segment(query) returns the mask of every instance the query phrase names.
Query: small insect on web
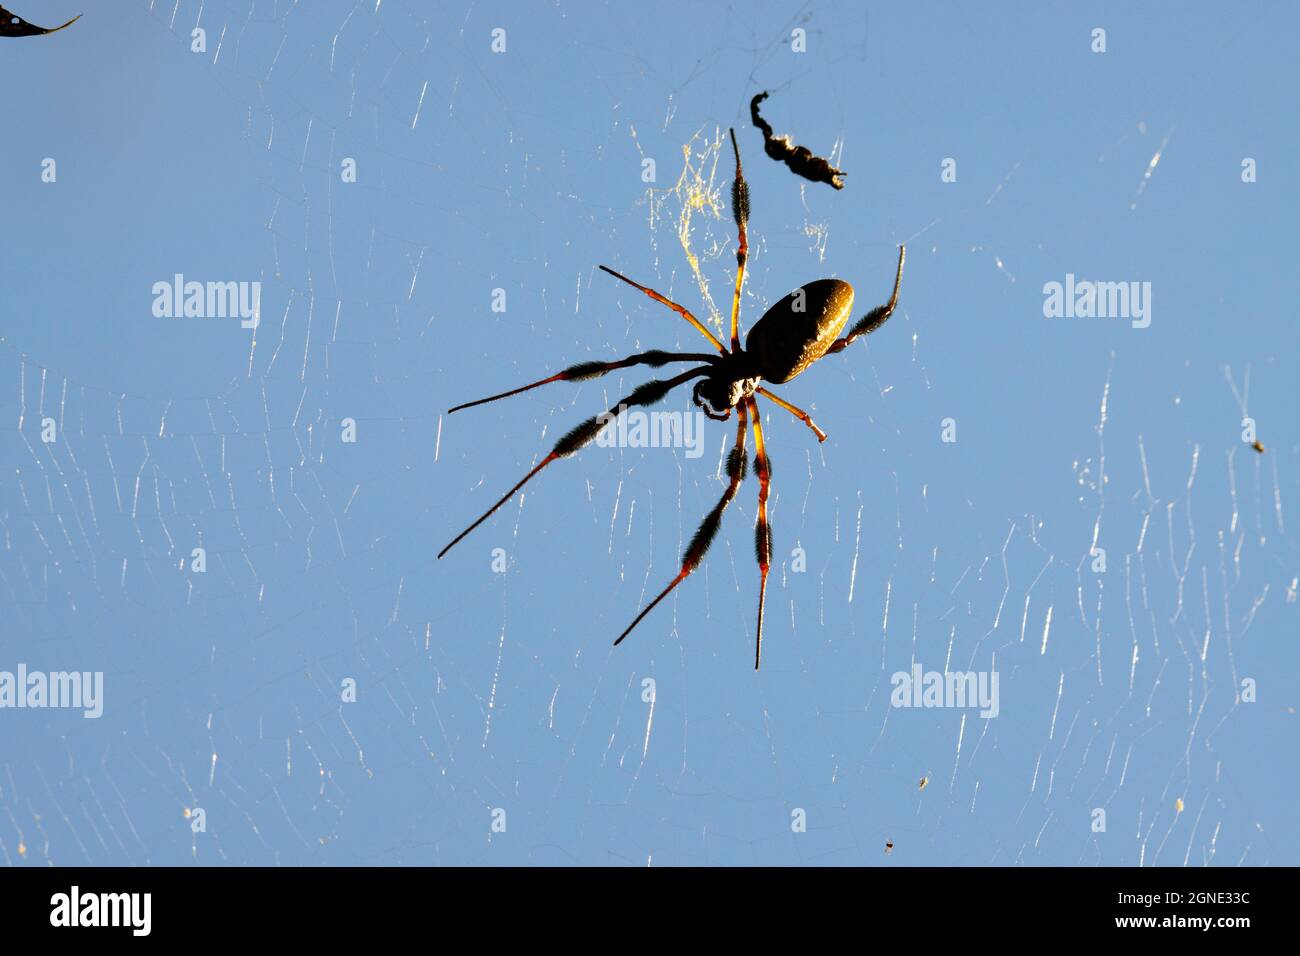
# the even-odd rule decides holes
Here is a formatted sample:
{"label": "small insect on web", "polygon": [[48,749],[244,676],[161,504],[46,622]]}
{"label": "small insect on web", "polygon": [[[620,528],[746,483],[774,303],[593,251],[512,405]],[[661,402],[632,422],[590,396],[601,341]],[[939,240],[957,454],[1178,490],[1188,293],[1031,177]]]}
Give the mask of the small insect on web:
{"label": "small insect on web", "polygon": [[748,255],[749,195],[734,130],[730,134],[737,167],[732,189],[733,216],[738,230],[737,267],[732,306],[730,350],[685,307],[603,265],[599,268],[682,316],[712,343],[718,354],[650,350],[619,360],[582,362],[527,385],[448,409],[450,413],[515,395],[555,381],[587,381],[617,369],[640,365],[657,368],[676,362],[704,363],[670,378],[650,381],[636,388],[607,412],[584,421],[560,438],[550,452],[501,498],[438,553],[442,557],[514,496],[525,484],[555,460],[571,456],[595,440],[616,417],[629,407],[655,405],[678,386],[698,378],[692,393],[693,403],[712,419],[726,422],[734,409],[737,414],[736,439],[726,461],[728,484],[717,504],[706,515],[685,550],[679,572],[613,642],[619,645],[642,619],[700,564],[718,531],[726,508],[734,499],[747,472],[747,429],[752,424],[755,446],[754,472],[760,482],[754,544],[760,575],[756,636],[755,669],[761,662],[763,616],[766,585],[771,563],[772,537],[766,511],[772,475],[756,395],[770,400],[807,425],[822,442],[827,437],[806,412],[781,398],[759,383],[785,384],[826,355],[836,353],[883,325],[897,306],[905,252],[900,244],[895,282],[889,301],[869,312],[840,337],[851,312],[854,294],[851,284],[838,279],[821,279],[805,284],[768,309],[749,332],[742,349],[739,328],[739,311]]}

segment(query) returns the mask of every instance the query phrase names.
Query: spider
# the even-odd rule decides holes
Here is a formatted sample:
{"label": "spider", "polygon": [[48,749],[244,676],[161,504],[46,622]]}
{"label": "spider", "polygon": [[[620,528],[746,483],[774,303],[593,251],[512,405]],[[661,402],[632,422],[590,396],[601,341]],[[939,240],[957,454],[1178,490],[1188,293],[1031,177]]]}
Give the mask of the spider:
{"label": "spider", "polygon": [[730,322],[730,351],[685,307],[601,264],[600,268],[680,315],[710,341],[719,354],[647,351],[616,361],[579,363],[531,384],[451,408],[447,414],[502,399],[552,382],[590,380],[614,370],[642,364],[656,368],[675,362],[705,363],[670,378],[645,382],[606,413],[583,422],[559,439],[551,451],[509,491],[438,554],[439,559],[515,495],[530,480],[555,460],[568,457],[592,442],[615,417],[628,407],[656,405],[678,386],[695,379],[692,400],[710,418],[724,422],[737,412],[737,436],[725,463],[729,483],[715,507],[704,517],[684,553],[679,572],[614,641],[616,647],[659,603],[699,565],[719,529],[723,513],[735,497],[747,470],[746,427],[752,423],[755,446],[754,471],[760,481],[754,545],[760,574],[756,636],[755,669],[760,666],[765,592],[772,556],[772,538],[767,512],[772,470],[764,441],[756,395],[761,395],[792,414],[815,433],[820,443],[828,438],[807,413],[759,384],[786,384],[823,356],[840,352],[860,337],[879,329],[896,308],[906,249],[900,244],[895,282],[889,301],[867,313],[841,338],[855,297],[851,284],[837,279],[820,279],[806,284],[771,306],[750,331],[742,349],[739,331],[739,307],[748,254],[747,227],[750,205],[735,133],[730,131],[737,168],[731,194],[733,217],[738,230],[737,267]]}

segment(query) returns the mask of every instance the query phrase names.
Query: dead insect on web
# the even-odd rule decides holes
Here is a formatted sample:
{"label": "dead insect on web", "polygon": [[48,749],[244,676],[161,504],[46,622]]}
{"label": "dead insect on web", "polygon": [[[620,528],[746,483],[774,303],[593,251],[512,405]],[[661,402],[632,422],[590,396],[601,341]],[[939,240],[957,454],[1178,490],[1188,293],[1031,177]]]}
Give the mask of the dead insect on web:
{"label": "dead insect on web", "polygon": [[57,28],[43,28],[25,21],[13,14],[2,6],[0,6],[0,36],[9,37],[19,37],[47,35],[64,29],[80,18],[80,14]]}
{"label": "dead insect on web", "polygon": [[840,191],[844,186],[842,179],[847,173],[834,167],[825,159],[816,156],[806,147],[794,145],[790,136],[774,137],[772,127],[759,115],[759,105],[770,94],[764,91],[753,98],[750,105],[752,123],[762,131],[764,138],[764,148],[769,158],[784,162],[796,174],[811,181],[825,183]]}
{"label": "dead insect on web", "polygon": [[449,413],[505,398],[555,381],[584,381],[639,364],[656,368],[675,362],[704,363],[670,378],[645,382],[607,412],[582,422],[560,438],[549,453],[489,509],[440,551],[439,559],[514,496],[530,480],[555,460],[571,456],[594,441],[627,407],[655,405],[678,386],[695,379],[692,402],[713,420],[726,421],[737,411],[736,440],[726,460],[727,487],[716,505],[708,512],[684,551],[679,572],[614,641],[619,645],[639,622],[700,564],[719,529],[724,512],[735,497],[747,471],[746,437],[751,423],[755,442],[754,473],[760,482],[754,544],[760,574],[756,637],[755,668],[760,664],[765,590],[772,557],[772,538],[767,515],[771,473],[756,396],[761,395],[792,414],[812,430],[821,442],[828,437],[805,412],[760,385],[765,380],[772,384],[786,384],[824,356],[842,351],[855,340],[880,328],[893,313],[898,300],[905,250],[900,244],[893,292],[886,303],[871,310],[841,337],[852,310],[854,291],[849,283],[836,279],[820,279],[807,283],[771,306],[750,331],[742,349],[739,325],[741,293],[747,263],[749,196],[734,132],[730,133],[737,167],[732,190],[733,217],[738,230],[737,267],[731,314],[730,350],[685,307],[603,265],[599,267],[681,316],[712,343],[718,354],[651,350],[619,360],[580,362],[533,383],[448,409]]}
{"label": "dead insect on web", "polygon": [[1250,446],[1259,453],[1261,454],[1265,453],[1265,447],[1261,441],[1257,440]]}

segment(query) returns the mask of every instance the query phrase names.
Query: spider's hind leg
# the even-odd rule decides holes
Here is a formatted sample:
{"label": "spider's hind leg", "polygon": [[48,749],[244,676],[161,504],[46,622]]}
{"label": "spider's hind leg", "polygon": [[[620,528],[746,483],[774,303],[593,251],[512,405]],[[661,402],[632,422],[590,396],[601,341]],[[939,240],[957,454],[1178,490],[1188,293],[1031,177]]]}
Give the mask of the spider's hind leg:
{"label": "spider's hind leg", "polygon": [[739,314],[742,288],[745,275],[748,254],[747,225],[750,209],[748,186],[743,174],[740,155],[734,131],[729,130],[735,156],[736,173],[732,188],[732,205],[733,217],[738,230],[737,267],[730,324],[732,353],[739,353],[741,349],[739,333]]}
{"label": "spider's hind leg", "polygon": [[703,519],[684,554],[680,571],[655,599],[647,605],[615,641],[615,646],[621,643],[643,618],[698,566],[709,548],[719,528],[723,512],[735,497],[747,469],[747,458],[745,445],[747,426],[745,404],[736,405],[738,423],[736,442],[728,456],[726,463],[729,484],[718,503]]}
{"label": "spider's hind leg", "polygon": [[771,531],[767,516],[767,502],[769,494],[771,477],[771,466],[765,448],[761,425],[761,416],[755,399],[751,397],[745,400],[753,417],[753,425],[755,436],[755,452],[754,471],[760,482],[757,519],[755,530],[756,555],[760,571],[760,583],[756,637],[755,670],[759,669],[761,657],[762,633],[766,585],[771,561],[772,547]]}
{"label": "spider's hind leg", "polygon": [[892,293],[888,302],[871,310],[866,316],[854,325],[849,334],[833,342],[827,350],[828,355],[841,351],[862,335],[870,334],[880,328],[892,314],[897,304],[901,283],[905,254],[905,246],[900,243],[896,277]]}

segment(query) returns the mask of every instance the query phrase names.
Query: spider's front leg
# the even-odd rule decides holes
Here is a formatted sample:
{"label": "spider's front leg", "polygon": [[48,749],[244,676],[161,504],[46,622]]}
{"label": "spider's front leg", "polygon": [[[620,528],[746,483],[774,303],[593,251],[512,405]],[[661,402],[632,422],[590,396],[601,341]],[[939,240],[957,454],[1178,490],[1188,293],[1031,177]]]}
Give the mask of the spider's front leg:
{"label": "spider's front leg", "polygon": [[747,222],[750,209],[748,187],[743,173],[737,141],[733,129],[729,131],[735,156],[736,172],[732,188],[732,201],[733,217],[738,229],[737,267],[731,316],[731,347],[733,353],[739,353],[741,349],[739,330],[739,313],[742,288],[746,270],[748,250],[747,231]]}

